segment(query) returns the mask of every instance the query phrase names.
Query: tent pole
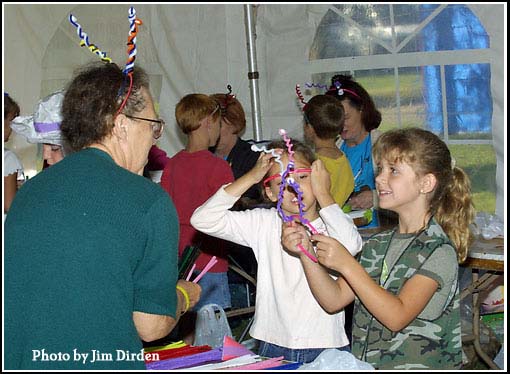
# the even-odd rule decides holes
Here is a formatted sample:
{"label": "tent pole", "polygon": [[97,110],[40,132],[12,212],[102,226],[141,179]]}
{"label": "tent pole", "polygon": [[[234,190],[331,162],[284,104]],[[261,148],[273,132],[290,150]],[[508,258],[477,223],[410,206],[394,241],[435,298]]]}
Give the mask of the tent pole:
{"label": "tent pole", "polygon": [[262,140],[262,132],[260,120],[260,102],[258,88],[258,82],[259,74],[257,68],[255,40],[256,39],[255,26],[253,22],[253,5],[249,4],[245,4],[244,7],[245,21],[248,58],[249,67],[248,78],[250,82],[250,87],[252,114],[252,120],[255,140],[258,141]]}

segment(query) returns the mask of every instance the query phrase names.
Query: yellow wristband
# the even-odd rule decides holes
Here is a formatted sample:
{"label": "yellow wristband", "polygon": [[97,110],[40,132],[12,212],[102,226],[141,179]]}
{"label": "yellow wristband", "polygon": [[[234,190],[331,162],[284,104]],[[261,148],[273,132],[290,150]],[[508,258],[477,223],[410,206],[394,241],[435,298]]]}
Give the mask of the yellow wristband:
{"label": "yellow wristband", "polygon": [[190,299],[188,294],[182,287],[177,285],[176,288],[176,289],[182,293],[184,297],[186,302],[185,311],[183,313],[187,312],[190,306]]}

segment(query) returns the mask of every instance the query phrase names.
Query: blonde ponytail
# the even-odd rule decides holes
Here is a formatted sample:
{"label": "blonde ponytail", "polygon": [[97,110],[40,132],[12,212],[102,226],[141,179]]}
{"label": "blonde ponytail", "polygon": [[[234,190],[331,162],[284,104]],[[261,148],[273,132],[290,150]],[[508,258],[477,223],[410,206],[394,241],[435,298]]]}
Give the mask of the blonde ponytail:
{"label": "blonde ponytail", "polygon": [[474,221],[475,211],[471,196],[471,184],[469,178],[463,170],[455,166],[452,171],[453,177],[451,183],[445,186],[445,190],[437,205],[436,211],[434,215],[437,221],[454,244],[456,246],[459,263],[464,262],[467,257],[468,250],[474,238],[469,228],[470,223]]}

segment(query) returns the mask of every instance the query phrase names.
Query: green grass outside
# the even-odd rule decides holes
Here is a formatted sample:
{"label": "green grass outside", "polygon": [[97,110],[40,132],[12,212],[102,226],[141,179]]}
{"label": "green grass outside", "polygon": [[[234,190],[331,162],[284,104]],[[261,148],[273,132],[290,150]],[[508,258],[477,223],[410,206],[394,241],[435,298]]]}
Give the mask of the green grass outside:
{"label": "green grass outside", "polygon": [[[369,92],[372,97],[377,97],[380,101],[395,102],[396,82],[395,84],[393,73],[392,75],[369,77],[371,78],[361,78],[357,81]],[[400,100],[404,102],[408,102],[412,99],[419,102],[423,102],[422,95],[422,85],[419,77],[415,74],[399,74],[399,82]]]}
{"label": "green grass outside", "polygon": [[496,206],[496,183],[495,179],[496,171],[496,159],[494,149],[491,145],[459,145],[448,145],[452,155],[456,161],[456,165],[463,169],[470,177],[473,201],[476,210],[494,214]]}

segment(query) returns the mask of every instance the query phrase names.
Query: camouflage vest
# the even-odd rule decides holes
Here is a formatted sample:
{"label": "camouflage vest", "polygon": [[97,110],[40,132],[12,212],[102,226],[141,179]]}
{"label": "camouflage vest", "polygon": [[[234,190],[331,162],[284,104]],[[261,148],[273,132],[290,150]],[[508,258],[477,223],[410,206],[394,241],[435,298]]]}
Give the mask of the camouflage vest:
{"label": "camouflage vest", "polygon": [[[377,369],[459,369],[462,363],[462,356],[459,289],[457,284],[455,294],[441,315],[436,320],[428,320],[418,317],[402,330],[398,332],[393,332],[381,324],[364,306],[356,297],[353,315],[352,338],[352,352],[354,356],[371,364]],[[388,272],[387,280],[380,286],[394,294],[398,294],[405,281],[415,274],[435,249],[443,245],[454,246],[441,228],[432,217],[426,229],[415,238]],[[377,234],[370,238],[365,245],[361,254],[360,263],[372,278],[379,284],[385,255],[391,240],[396,229]]]}

